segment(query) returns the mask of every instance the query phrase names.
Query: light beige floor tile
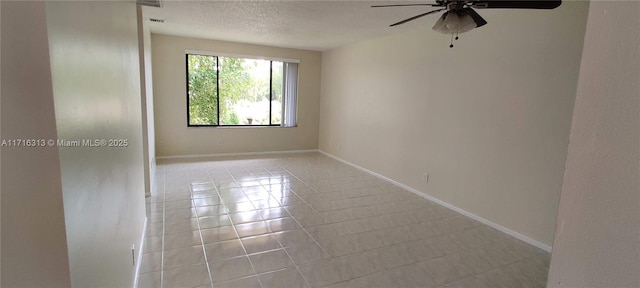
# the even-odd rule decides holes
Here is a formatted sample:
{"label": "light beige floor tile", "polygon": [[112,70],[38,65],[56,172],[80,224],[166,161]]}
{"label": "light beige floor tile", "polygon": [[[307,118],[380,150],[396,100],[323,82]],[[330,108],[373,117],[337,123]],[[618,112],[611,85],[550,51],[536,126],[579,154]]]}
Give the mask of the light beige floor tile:
{"label": "light beige floor tile", "polygon": [[303,204],[304,204],[304,201],[296,195],[293,195],[289,196],[274,196],[274,198],[280,202],[282,206],[298,205]]}
{"label": "light beige floor tile", "polygon": [[230,213],[229,215],[233,224],[239,224],[252,222],[261,221],[262,219],[258,211],[247,211],[249,212],[244,212]]}
{"label": "light beige floor tile", "polygon": [[408,225],[408,227],[413,235],[415,236],[415,239],[420,239],[427,238],[435,236],[435,232],[434,232],[430,229],[428,224],[425,222],[416,222],[418,223],[413,223]]}
{"label": "light beige floor tile", "polygon": [[249,276],[254,274],[251,264],[247,256],[243,256],[219,261],[209,262],[209,267],[211,272],[211,276],[214,283],[216,283]]}
{"label": "light beige floor tile", "polygon": [[287,270],[282,270],[259,275],[260,280],[263,288],[271,288],[294,287],[307,288],[309,287],[300,273],[295,269],[285,269]]}
{"label": "light beige floor tile", "polygon": [[305,245],[288,247],[285,249],[295,263],[299,265],[307,263],[318,260],[331,258],[326,252],[325,252],[316,244],[309,244]]}
{"label": "light beige floor tile", "polygon": [[[200,191],[205,191],[214,190],[215,188],[216,187],[207,180],[197,179],[191,178],[192,180],[190,181],[191,191],[195,192]],[[192,177],[194,177],[193,174]]]}
{"label": "light beige floor tile", "polygon": [[163,283],[165,288],[174,288],[195,287],[207,285],[210,285],[209,273],[205,264],[200,264],[202,265],[188,266],[170,269],[165,269],[163,273]]}
{"label": "light beige floor tile", "polygon": [[200,235],[200,231],[190,231],[186,232],[182,232],[173,234],[165,235],[164,240],[164,249],[166,250],[192,246],[197,245],[202,243]]}
{"label": "light beige floor tile", "polygon": [[260,215],[262,219],[266,220],[282,218],[286,217],[290,217],[287,211],[283,208],[270,208],[272,209],[267,209],[259,210]]}
{"label": "light beige floor tile", "polygon": [[350,241],[356,246],[357,250],[361,251],[364,250],[368,250],[378,248],[390,245],[391,243],[385,241],[384,234],[383,236],[384,231],[372,231],[368,232],[365,232],[352,235],[352,237],[349,237]]}
{"label": "light beige floor tile", "polygon": [[193,191],[192,195],[193,199],[205,198],[212,197],[216,197],[218,196],[216,191],[214,190],[205,190],[201,191]]}
{"label": "light beige floor tile", "polygon": [[162,247],[163,237],[161,236],[155,236],[153,237],[146,237],[144,240],[145,242],[143,250],[143,253],[161,252],[162,251]]}
{"label": "light beige floor tile", "polygon": [[335,258],[333,260],[343,273],[352,278],[358,278],[364,276],[374,274],[383,271],[385,267],[378,267],[375,262],[370,259],[365,253],[357,253]]}
{"label": "light beige floor tile", "polygon": [[530,258],[542,254],[546,252],[536,247],[514,238],[505,241],[505,250],[509,253],[521,259]]}
{"label": "light beige floor tile", "polygon": [[398,267],[387,271],[387,273],[393,282],[396,287],[435,287],[439,286],[436,282],[434,278],[427,274],[425,272],[419,265],[408,265],[406,266]]}
{"label": "light beige floor tile", "polygon": [[273,197],[273,193],[270,198],[266,199],[256,200],[251,200],[251,202],[256,209],[261,210],[276,208],[281,208],[281,203]]}
{"label": "light beige floor tile", "polygon": [[545,287],[547,280],[547,269],[543,268],[539,265],[530,260],[524,260],[502,267],[501,268],[504,273],[510,276],[521,280],[528,283],[536,283],[540,285],[538,286]]}
{"label": "light beige floor tile", "polygon": [[463,250],[452,235],[439,235],[441,236],[436,236],[419,240],[418,241],[424,245],[431,247],[434,252],[439,256],[441,256],[454,253]]}
{"label": "light beige floor tile", "polygon": [[412,241],[404,243],[409,251],[411,252],[412,258],[419,262],[428,261],[444,255],[434,250],[433,247],[424,244],[421,240]]}
{"label": "light beige floor tile", "polygon": [[264,234],[266,234],[270,232],[267,225],[264,221],[257,221],[259,222],[254,222],[234,225],[239,237],[242,238]]}
{"label": "light beige floor tile", "polygon": [[161,271],[157,271],[155,272],[140,274],[138,281],[138,288],[156,288],[161,287]]}
{"label": "light beige floor tile", "polygon": [[484,251],[480,250],[470,250],[464,251],[451,255],[451,257],[455,259],[457,263],[460,263],[470,270],[474,274],[478,274],[497,268],[489,259],[488,255]]}
{"label": "light beige floor tile", "polygon": [[218,191],[221,198],[220,200],[222,200],[222,197],[229,198],[227,197],[235,196],[239,197],[244,196],[244,193],[240,187],[233,187],[229,188],[220,188]]}
{"label": "light beige floor tile", "polygon": [[261,288],[260,284],[257,277],[255,276],[250,276],[252,277],[241,278],[223,282],[220,282],[215,284],[215,288]]}
{"label": "light beige floor tile", "polygon": [[490,263],[496,267],[502,266],[516,262],[519,258],[512,254],[508,253],[503,242],[497,242],[485,247],[482,247],[477,250],[484,254]]}
{"label": "light beige floor tile", "polygon": [[156,222],[152,223],[147,223],[147,225],[145,233],[145,238],[150,237],[158,236],[162,236],[163,232],[163,228],[164,226],[162,222]]}
{"label": "light beige floor tile", "polygon": [[293,218],[297,221],[304,227],[310,227],[324,224],[325,223],[321,216],[317,213],[309,215],[300,215],[296,216],[292,215]]}
{"label": "light beige floor tile", "polygon": [[472,277],[466,278],[462,280],[450,283],[445,286],[447,288],[493,288],[492,284],[490,283],[485,279],[479,277],[473,276]]}
{"label": "light beige floor tile", "polygon": [[297,230],[292,230],[275,233],[273,234],[276,239],[281,243],[283,247],[287,247],[294,246],[311,244],[315,243],[311,237],[302,229],[295,229]]}
{"label": "light beige floor tile", "polygon": [[333,238],[328,240],[320,241],[320,243],[327,252],[333,257],[337,257],[346,255],[357,252],[359,248],[356,244],[352,243],[348,237],[339,237]]}
{"label": "light beige floor tile", "polygon": [[[255,210],[257,209],[253,204],[247,197],[243,196],[239,198],[237,198],[241,201],[239,202],[235,200],[230,202],[225,202],[225,206],[228,212],[234,214],[244,212],[256,212]],[[242,222],[237,222],[240,223]]]}
{"label": "light beige floor tile", "polygon": [[527,259],[527,261],[531,261],[531,262],[535,263],[536,267],[544,270],[548,270],[549,269],[550,261],[551,254],[546,252]]}
{"label": "light beige floor tile", "polygon": [[346,281],[337,283],[327,286],[324,287],[326,288],[353,288],[353,286],[351,286],[350,281]]}
{"label": "light beige floor tile", "polygon": [[146,213],[147,217],[147,221],[150,223],[162,223],[164,220],[164,213],[162,212],[149,212],[151,213]]}
{"label": "light beige floor tile", "polygon": [[[164,206],[164,202],[160,203],[153,203],[147,202],[146,205],[146,211],[147,213],[154,212],[163,212]],[[147,199],[149,199],[148,197]]]}
{"label": "light beige floor tile", "polygon": [[381,265],[388,269],[415,263],[419,260],[414,258],[412,253],[408,249],[407,247],[401,244],[397,244],[395,245],[382,247],[377,249],[369,250],[365,252],[367,256],[369,256],[375,264]]}
{"label": "light beige floor tile", "polygon": [[225,189],[229,189],[238,188],[241,186],[237,183],[232,181],[228,182],[224,182],[218,183],[217,182],[216,187],[222,190]]}
{"label": "light beige floor tile", "polygon": [[187,200],[180,200],[176,201],[166,202],[164,206],[166,210],[186,209],[189,209],[193,207],[193,203],[191,199]]}
{"label": "light beige floor tile", "polygon": [[272,232],[277,232],[289,230],[293,230],[301,227],[290,217],[286,217],[284,218],[274,219],[266,221],[267,224]]}
{"label": "light beige floor tile", "polygon": [[204,264],[205,260],[204,253],[202,245],[173,249],[164,251],[163,259],[164,265],[164,269],[168,269],[173,268],[184,266],[189,266],[199,264]]}
{"label": "light beige floor tile", "polygon": [[255,272],[259,274],[276,270],[281,270],[287,268],[296,268],[294,263],[287,254],[284,249],[280,249],[261,253],[249,255],[249,257],[254,267]]}
{"label": "light beige floor tile", "polygon": [[483,281],[489,283],[491,287],[498,288],[519,287],[528,288],[532,288],[545,287],[533,282],[524,281],[506,273],[501,269],[496,269],[476,276]]}
{"label": "light beige floor tile", "polygon": [[245,192],[246,197],[248,198],[250,202],[263,200],[267,200],[272,196],[266,191],[256,192],[252,191],[250,192]]}
{"label": "light beige floor tile", "polygon": [[181,192],[171,193],[167,192],[164,197],[165,203],[175,201],[187,201],[191,199],[191,194],[187,192]]}
{"label": "light beige floor tile", "polygon": [[312,262],[298,266],[299,269],[302,275],[313,288],[322,287],[348,280],[351,278],[340,270],[340,269],[333,261],[329,260],[320,260],[318,261]]}
{"label": "light beige floor tile", "polygon": [[173,234],[192,231],[195,231],[199,229],[198,222],[199,221],[195,218],[190,218],[190,219],[174,221],[172,222],[165,222],[164,225],[164,231],[165,235],[169,234]]}
{"label": "light beige floor tile", "polygon": [[153,253],[143,254],[142,256],[142,260],[140,268],[140,273],[147,273],[151,272],[160,271],[162,270],[162,252],[155,252]]}
{"label": "light beige floor tile", "polygon": [[349,283],[350,286],[354,288],[383,288],[398,287],[398,283],[394,281],[390,272],[388,271],[384,271],[382,272],[366,276],[352,280]]}
{"label": "light beige floor tile", "polygon": [[206,229],[201,230],[202,235],[202,239],[205,244],[215,243],[218,242],[230,240],[237,239],[239,238],[235,230],[232,226],[223,226],[219,227]]}
{"label": "light beige floor tile", "polygon": [[232,224],[229,216],[225,214],[221,215],[213,216],[207,216],[199,217],[198,220],[199,221],[200,229],[215,228],[223,226],[231,226]]}
{"label": "light beige floor tile", "polygon": [[[195,208],[196,213],[198,217],[215,216],[222,215],[226,215],[229,211],[228,207],[224,205],[213,205],[211,206],[203,206]],[[209,198],[205,198],[203,199],[207,199]]]}
{"label": "light beige floor tile", "polygon": [[449,283],[458,281],[471,276],[474,273],[450,256],[445,256],[428,261],[419,263],[418,266],[423,270],[427,277],[433,280],[434,284],[439,285],[444,285]]}
{"label": "light beige floor tile", "polygon": [[338,237],[345,234],[340,233],[340,225],[344,226],[344,223],[331,223],[329,224],[325,224],[312,227],[308,228],[308,232],[316,239],[329,239]]}
{"label": "light beige floor tile", "polygon": [[270,234],[266,234],[268,235],[263,235],[246,238],[241,239],[242,242],[246,250],[246,252],[250,254],[255,253],[263,252],[267,251],[281,248],[281,246],[275,237]]}
{"label": "light beige floor tile", "polygon": [[157,195],[153,194],[149,197],[145,198],[145,204],[159,204],[164,205],[164,195]]}
{"label": "light beige floor tile", "polygon": [[410,229],[408,227],[404,226],[397,226],[397,224],[394,224],[393,227],[388,228],[384,229],[384,235],[387,237],[384,237],[384,241],[393,245],[393,244],[397,244],[413,240],[409,233],[410,233]]}
{"label": "light beige floor tile", "polygon": [[218,197],[210,197],[208,198],[198,198],[193,200],[193,202],[196,208],[197,207],[212,206],[219,205],[222,203],[220,198]]}
{"label": "light beige floor tile", "polygon": [[235,239],[233,240],[223,241],[209,244],[205,244],[204,247],[206,254],[208,262],[222,260],[246,255],[244,249],[240,240]]}

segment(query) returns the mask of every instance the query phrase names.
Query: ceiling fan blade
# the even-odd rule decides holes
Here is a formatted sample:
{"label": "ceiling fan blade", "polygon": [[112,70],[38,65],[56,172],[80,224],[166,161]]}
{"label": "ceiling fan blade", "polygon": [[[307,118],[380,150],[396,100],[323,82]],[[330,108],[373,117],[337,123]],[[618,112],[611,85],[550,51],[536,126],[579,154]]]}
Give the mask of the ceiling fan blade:
{"label": "ceiling fan blade", "polygon": [[436,7],[441,6],[443,5],[433,4],[393,4],[391,5],[375,5],[370,7],[374,8],[378,8],[391,7],[395,7],[412,6],[434,6]]}
{"label": "ceiling fan blade", "polygon": [[462,10],[466,11],[476,24],[476,28],[483,26],[487,24],[487,21],[480,16],[476,11],[471,8],[465,8]]}
{"label": "ceiling fan blade", "polygon": [[404,20],[390,25],[390,27],[396,26],[419,18],[424,16],[439,12],[447,9],[445,8],[441,8],[443,9],[439,9],[427,12]]}
{"label": "ceiling fan blade", "polygon": [[561,5],[562,0],[541,0],[537,1],[525,0],[513,0],[509,1],[491,0],[478,1],[473,1],[472,7],[482,9],[497,9],[501,8],[520,9],[553,9]]}

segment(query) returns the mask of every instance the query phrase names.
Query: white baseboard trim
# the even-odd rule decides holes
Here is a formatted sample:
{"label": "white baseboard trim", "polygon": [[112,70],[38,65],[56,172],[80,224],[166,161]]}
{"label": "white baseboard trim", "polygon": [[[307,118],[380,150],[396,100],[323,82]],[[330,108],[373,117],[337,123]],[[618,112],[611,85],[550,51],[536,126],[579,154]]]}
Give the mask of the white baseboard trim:
{"label": "white baseboard trim", "polygon": [[210,154],[196,154],[188,155],[166,156],[157,156],[156,159],[158,160],[181,159],[204,158],[212,158],[240,156],[259,156],[263,155],[284,154],[309,153],[314,152],[318,152],[318,149],[310,149],[308,150],[293,150],[277,151],[255,152],[230,153]]}
{"label": "white baseboard trim", "polygon": [[414,188],[382,175],[341,158],[327,152],[320,150],[317,151],[329,157],[367,173],[386,181],[398,186],[415,194],[466,216],[500,231],[525,242],[543,250],[551,253],[552,247],[548,245],[517,232],[465,210],[427,194],[420,191]]}
{"label": "white baseboard trim", "polygon": [[134,288],[138,288],[139,284],[139,277],[141,266],[143,254],[144,246],[144,241],[146,233],[147,221],[148,221],[146,215],[145,218],[143,228],[143,230],[138,247],[135,264],[133,287]]}

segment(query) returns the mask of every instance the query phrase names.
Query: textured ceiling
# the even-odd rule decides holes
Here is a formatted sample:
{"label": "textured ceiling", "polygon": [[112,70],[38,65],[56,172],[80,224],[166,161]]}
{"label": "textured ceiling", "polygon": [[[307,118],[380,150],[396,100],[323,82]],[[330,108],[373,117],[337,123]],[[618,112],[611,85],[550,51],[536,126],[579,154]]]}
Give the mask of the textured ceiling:
{"label": "textured ceiling", "polygon": [[373,4],[435,3],[432,1],[323,1],[176,1],[164,0],[161,8],[143,7],[144,17],[164,19],[164,23],[150,22],[151,31],[154,33],[229,41],[283,47],[314,50],[325,50],[351,43],[394,33],[399,33],[433,25],[440,14],[428,16],[396,27],[389,27],[389,24],[435,9],[427,6],[412,7],[370,8]]}

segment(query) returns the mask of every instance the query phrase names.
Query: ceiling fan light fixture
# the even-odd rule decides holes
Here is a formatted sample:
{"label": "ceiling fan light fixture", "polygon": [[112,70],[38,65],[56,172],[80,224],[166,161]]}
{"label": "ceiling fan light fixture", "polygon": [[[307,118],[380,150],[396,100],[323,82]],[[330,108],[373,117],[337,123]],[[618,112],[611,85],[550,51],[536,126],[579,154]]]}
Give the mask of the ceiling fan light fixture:
{"label": "ceiling fan light fixture", "polygon": [[447,11],[437,20],[432,29],[435,31],[445,34],[458,34],[466,32],[478,27],[478,26],[472,17],[467,13],[460,13],[457,11]]}

